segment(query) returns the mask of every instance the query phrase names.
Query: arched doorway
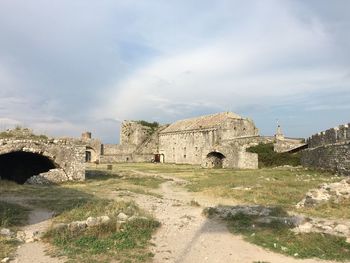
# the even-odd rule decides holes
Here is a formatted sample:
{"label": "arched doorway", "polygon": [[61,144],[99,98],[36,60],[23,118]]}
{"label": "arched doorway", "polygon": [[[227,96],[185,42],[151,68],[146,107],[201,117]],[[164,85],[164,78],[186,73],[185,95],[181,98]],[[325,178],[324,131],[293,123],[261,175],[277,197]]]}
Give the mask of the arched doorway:
{"label": "arched doorway", "polygon": [[208,168],[223,168],[223,162],[225,158],[225,157],[222,153],[218,152],[209,152],[211,153],[207,154],[205,161],[205,167]]}
{"label": "arched doorway", "polygon": [[24,184],[31,176],[37,175],[41,173],[48,172],[49,170],[57,168],[53,161],[47,157],[36,153],[26,152],[20,151],[16,151],[0,155],[0,175],[1,179],[5,179],[9,180],[14,181],[20,184]]}
{"label": "arched doorway", "polygon": [[97,156],[96,152],[92,147],[88,146],[87,145],[85,152],[85,162],[89,163],[94,162],[98,161],[97,160]]}

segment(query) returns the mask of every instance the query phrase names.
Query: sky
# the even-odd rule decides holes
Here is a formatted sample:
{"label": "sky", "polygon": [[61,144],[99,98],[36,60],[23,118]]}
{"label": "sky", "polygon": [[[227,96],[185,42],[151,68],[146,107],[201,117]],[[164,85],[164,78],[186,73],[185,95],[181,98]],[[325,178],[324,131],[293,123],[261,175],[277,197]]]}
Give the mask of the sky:
{"label": "sky", "polygon": [[142,120],[170,123],[180,119],[221,112],[228,111],[253,119],[261,135],[274,135],[277,119],[287,137],[305,137],[350,121],[350,0],[247,0],[243,1],[233,0],[127,0],[0,0],[0,130],[21,126],[29,127],[37,133],[43,133],[53,136],[79,136],[84,131],[91,131],[95,137],[106,143],[119,143],[120,122],[124,120]]}

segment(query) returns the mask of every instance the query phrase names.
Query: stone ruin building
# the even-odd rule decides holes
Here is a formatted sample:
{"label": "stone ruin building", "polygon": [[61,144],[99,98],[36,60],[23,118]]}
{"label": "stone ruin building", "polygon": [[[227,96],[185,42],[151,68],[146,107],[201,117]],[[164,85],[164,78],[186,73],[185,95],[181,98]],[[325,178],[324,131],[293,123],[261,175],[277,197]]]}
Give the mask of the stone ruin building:
{"label": "stone ruin building", "polygon": [[308,148],[302,152],[302,157],[301,161],[303,166],[318,168],[335,172],[346,175],[350,175],[350,122],[349,124],[341,125],[338,127],[330,129],[312,136],[307,140]]}
{"label": "stone ruin building", "polygon": [[251,153],[245,151],[245,145],[258,136],[258,130],[255,126],[252,120],[241,117],[235,113],[226,112],[177,121],[160,132],[159,137],[159,153],[162,157],[161,159],[165,162],[181,164],[199,164],[204,167],[245,168],[257,168],[258,162],[257,154]]}
{"label": "stone ruin building", "polygon": [[103,144],[99,141],[91,138],[91,133],[83,133],[82,140],[87,144],[86,153],[86,161],[91,162],[109,163],[114,162],[156,162],[180,164],[193,164],[208,168],[241,168],[254,169],[258,168],[258,156],[254,153],[247,152],[245,148],[262,143],[275,143],[276,150],[282,152],[293,150],[305,144],[299,139],[285,138],[281,132],[278,136],[272,137],[267,137],[259,136],[258,131],[253,121],[230,112],[225,112],[188,119],[178,121],[170,125],[155,126],[149,125],[150,123],[139,121],[123,121],[120,133],[120,144]]}
{"label": "stone ruin building", "polygon": [[37,183],[41,184],[52,183],[58,183],[71,180],[85,180],[85,151],[86,147],[80,140],[68,139],[55,139],[44,136],[39,136],[35,135],[28,129],[15,129],[0,133],[0,178],[14,181],[21,184],[26,183]]}

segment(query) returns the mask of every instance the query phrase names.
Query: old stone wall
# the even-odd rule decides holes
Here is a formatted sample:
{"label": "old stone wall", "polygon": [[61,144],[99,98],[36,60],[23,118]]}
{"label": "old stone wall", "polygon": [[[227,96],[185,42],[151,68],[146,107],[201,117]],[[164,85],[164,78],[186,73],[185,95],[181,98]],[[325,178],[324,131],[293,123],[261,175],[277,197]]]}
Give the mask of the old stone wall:
{"label": "old stone wall", "polygon": [[[60,174],[59,178],[54,182],[58,182],[70,180],[78,180],[80,181],[85,179],[85,145],[78,140],[68,139],[46,139],[42,140],[20,139],[15,139],[9,138],[7,139],[0,139],[0,155],[15,152],[28,152],[45,156],[55,164],[60,171],[61,172],[55,171],[55,175]],[[53,173],[47,172],[47,179],[52,182]],[[40,175],[45,178],[45,174]]]}
{"label": "old stone wall", "polygon": [[350,134],[349,125],[342,125],[336,128],[327,130],[327,131],[314,135],[307,140],[309,148],[302,152],[302,157],[301,161],[304,166],[311,167],[337,172],[341,174],[350,175]]}
{"label": "old stone wall", "polygon": [[195,131],[187,132],[165,133],[161,133],[159,139],[159,153],[164,155],[164,161],[168,163],[191,164],[201,164],[202,160],[202,155],[210,153],[204,151],[204,146],[209,148],[215,145],[219,145],[220,141],[217,129],[208,129],[206,130]]}
{"label": "old stone wall", "polygon": [[[159,136],[159,153],[164,156],[164,161],[168,163],[191,164],[201,165],[204,167],[217,167],[216,163],[221,163],[223,168],[241,168],[254,169],[258,167],[258,163],[257,154],[245,152],[248,144],[264,140],[258,136],[258,130],[251,120],[243,118],[227,118],[215,127],[202,129],[190,130],[179,130],[165,129]],[[220,153],[225,157],[221,160],[212,156],[216,153]],[[181,126],[181,123],[174,125]],[[200,117],[198,121],[203,121]],[[185,124],[189,125],[187,120]]]}
{"label": "old stone wall", "polygon": [[296,149],[306,145],[305,141],[302,139],[284,138],[280,139],[276,139],[276,141],[274,144],[274,151],[279,153],[288,152],[292,151]]}
{"label": "old stone wall", "polygon": [[320,146],[332,144],[337,143],[346,142],[350,140],[350,122],[349,124],[341,125],[335,128],[329,129],[320,133],[313,135],[307,140],[307,144],[309,145],[309,148],[314,148]]}
{"label": "old stone wall", "polygon": [[121,128],[120,137],[120,144],[123,145],[139,145],[143,143],[152,133],[152,129],[150,127],[146,126],[143,125],[135,121],[124,121],[122,124]]}
{"label": "old stone wall", "polygon": [[154,159],[154,155],[158,153],[159,145],[159,132],[167,126],[162,126],[154,130],[137,122],[131,121],[126,121],[122,123],[121,138],[121,144],[103,144],[103,153],[100,157],[100,163],[119,162],[150,162]]}

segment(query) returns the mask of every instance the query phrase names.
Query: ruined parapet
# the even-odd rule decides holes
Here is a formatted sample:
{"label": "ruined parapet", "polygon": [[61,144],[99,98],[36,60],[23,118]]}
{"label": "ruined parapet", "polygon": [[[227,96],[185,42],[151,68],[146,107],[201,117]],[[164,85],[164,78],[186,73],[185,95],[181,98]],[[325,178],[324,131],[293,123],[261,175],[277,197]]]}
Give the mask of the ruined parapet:
{"label": "ruined parapet", "polygon": [[318,168],[335,172],[346,175],[350,175],[350,132],[349,123],[314,135],[307,140],[308,144],[308,149],[303,151],[301,161],[302,165],[310,167]]}
{"label": "ruined parapet", "polygon": [[139,121],[124,121],[121,126],[120,137],[120,144],[123,145],[125,144],[130,145],[135,145],[137,146],[143,143],[146,139],[150,137],[156,129],[157,127],[154,128],[150,126],[143,124],[146,123],[147,125],[147,122]]}
{"label": "ruined parapet", "polygon": [[344,124],[346,125],[341,125],[337,127],[330,129],[311,136],[307,141],[309,148],[314,148],[319,146],[323,146],[331,144],[340,143],[350,141],[350,124]]}
{"label": "ruined parapet", "polygon": [[83,132],[81,136],[82,140],[88,140],[92,138],[92,133],[87,131],[85,132]]}

